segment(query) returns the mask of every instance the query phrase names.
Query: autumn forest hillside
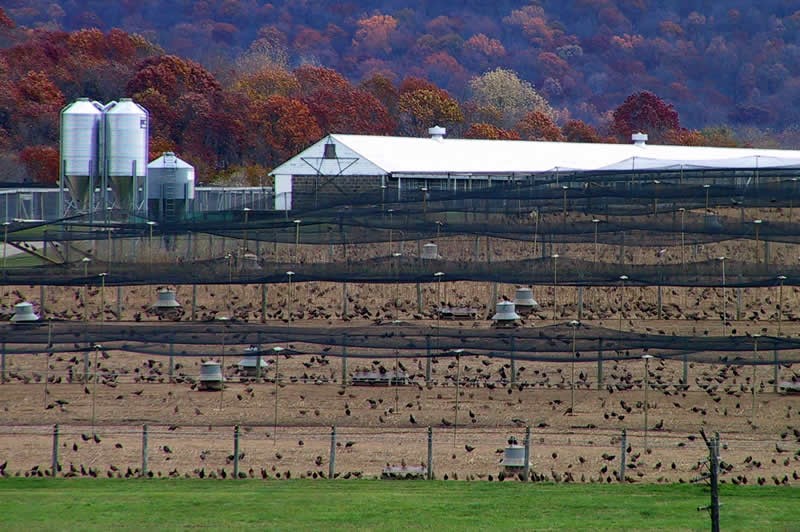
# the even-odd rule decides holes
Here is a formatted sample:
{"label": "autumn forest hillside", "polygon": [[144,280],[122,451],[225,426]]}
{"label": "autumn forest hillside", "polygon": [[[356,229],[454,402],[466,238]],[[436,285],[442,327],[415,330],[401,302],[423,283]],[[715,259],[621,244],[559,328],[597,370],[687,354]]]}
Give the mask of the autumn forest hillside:
{"label": "autumn forest hillside", "polygon": [[328,132],[420,135],[433,123],[447,127],[450,136],[577,141],[628,141],[631,130],[644,129],[655,142],[695,144],[797,147],[800,142],[800,51],[800,5],[783,0],[709,2],[681,0],[478,1],[406,0],[339,1],[283,0],[127,0],[121,1],[7,0],[0,9],[0,182],[31,180],[53,182],[58,172],[58,112],[64,104],[82,95],[105,102],[131,95],[151,112],[151,153],[173,150],[196,165],[202,181],[254,182],[269,169]]}

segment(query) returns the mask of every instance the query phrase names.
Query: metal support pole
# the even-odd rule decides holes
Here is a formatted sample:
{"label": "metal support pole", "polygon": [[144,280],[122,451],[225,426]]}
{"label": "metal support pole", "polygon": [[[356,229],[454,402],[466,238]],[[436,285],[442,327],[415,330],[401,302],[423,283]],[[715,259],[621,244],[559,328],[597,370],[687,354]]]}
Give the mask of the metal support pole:
{"label": "metal support pole", "polygon": [[123,291],[123,286],[119,285],[116,290],[116,320],[119,321],[121,320],[122,309]]}
{"label": "metal support pole", "polygon": [[264,282],[261,285],[261,320],[260,318],[261,323],[265,323],[266,319],[267,311],[267,286]]}
{"label": "metal support pole", "polygon": [[620,458],[619,482],[625,482],[626,466],[627,440],[627,433],[625,428],[622,431],[621,443]]}
{"label": "metal support pole", "polygon": [[417,302],[417,311],[418,313],[422,313],[422,289],[419,280],[416,284]]}
{"label": "metal support pole", "polygon": [[142,430],[142,435],[141,458],[141,476],[146,477],[148,473],[148,425],[144,424]]}
{"label": "metal support pole", "polygon": [[47,311],[46,308],[46,304],[47,298],[46,293],[46,289],[45,285],[40,285],[40,319],[45,320]]}
{"label": "metal support pole", "polygon": [[434,475],[433,474],[433,434],[432,427],[429,426],[427,430],[427,479],[432,480]]}
{"label": "metal support pole", "polygon": [[347,334],[344,334],[342,340],[342,357],[341,380],[342,388],[346,388],[348,379],[347,348]]}
{"label": "metal support pole", "polygon": [[6,382],[6,343],[2,342],[0,349],[0,384],[1,384]]}
{"label": "metal support pole", "polygon": [[90,360],[90,356],[88,350],[84,352],[84,384],[88,384],[89,380]]}
{"label": "metal support pole", "polygon": [[511,373],[510,382],[513,387],[516,383],[516,376],[517,372],[516,368],[515,349],[515,338],[512,336],[510,340],[510,365]]}
{"label": "metal support pole", "polygon": [[233,472],[233,478],[238,480],[239,476],[239,469],[240,447],[240,429],[238,424],[234,428],[234,449]]}
{"label": "metal support pole", "polygon": [[531,433],[530,426],[526,426],[524,456],[523,477],[523,481],[527,482],[530,478],[530,445],[531,439],[530,437]]}
{"label": "metal support pole", "polygon": [[597,366],[597,388],[598,390],[602,389],[603,385],[604,378],[603,373],[603,348],[602,344],[603,340],[601,338],[599,341],[598,355]]}
{"label": "metal support pole", "polygon": [[778,394],[779,388],[779,364],[780,366],[779,358],[779,354],[777,348],[773,352],[773,392]]}
{"label": "metal support pole", "polygon": [[196,320],[197,285],[193,283],[192,287],[191,310],[191,322]]}
{"label": "metal support pole", "polygon": [[174,380],[174,366],[175,368],[174,359],[174,343],[170,340],[169,347],[169,359],[168,374],[171,384]]}
{"label": "metal support pole", "polygon": [[426,385],[429,386],[431,385],[431,339],[429,335],[426,338],[426,364],[425,373]]}
{"label": "metal support pole", "polygon": [[578,302],[577,319],[582,321],[583,317],[583,291],[584,287],[579,285],[578,290]]}
{"label": "metal support pole", "polygon": [[742,294],[742,289],[741,287],[737,287],[736,292],[736,319],[737,321],[741,320],[741,316]]}
{"label": "metal support pole", "polygon": [[684,354],[683,357],[682,380],[682,384],[688,388],[688,368],[689,364],[688,359],[688,355]]}
{"label": "metal support pole", "polygon": [[710,447],[711,453],[710,459],[711,479],[711,510],[712,532],[719,532],[720,528],[719,503],[719,434],[715,432],[715,436]]}
{"label": "metal support pole", "polygon": [[658,320],[663,319],[663,304],[662,287],[660,284],[657,288],[657,312]]}
{"label": "metal support pole", "polygon": [[343,281],[342,286],[342,317],[345,317],[348,313],[348,304],[347,283]]}
{"label": "metal support pole", "polygon": [[59,444],[59,425],[55,424],[53,427],[52,442],[52,450],[51,473],[51,477],[54,478],[58,476],[59,464],[58,466]]}
{"label": "metal support pole", "polygon": [[329,461],[329,468],[328,477],[332,480],[335,476],[335,470],[336,448],[336,429],[334,425],[331,428],[330,452]]}

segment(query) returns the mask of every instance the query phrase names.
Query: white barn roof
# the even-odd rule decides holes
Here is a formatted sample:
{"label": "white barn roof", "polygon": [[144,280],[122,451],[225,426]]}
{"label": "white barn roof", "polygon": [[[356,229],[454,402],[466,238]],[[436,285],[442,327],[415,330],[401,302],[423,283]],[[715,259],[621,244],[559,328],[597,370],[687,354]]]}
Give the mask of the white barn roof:
{"label": "white barn roof", "polygon": [[[273,175],[440,175],[455,174],[499,175],[562,172],[701,169],[800,168],[800,150],[696,147],[640,144],[601,144],[499,140],[447,139],[331,134],[272,170]],[[336,158],[325,158],[325,144],[336,144]]]}

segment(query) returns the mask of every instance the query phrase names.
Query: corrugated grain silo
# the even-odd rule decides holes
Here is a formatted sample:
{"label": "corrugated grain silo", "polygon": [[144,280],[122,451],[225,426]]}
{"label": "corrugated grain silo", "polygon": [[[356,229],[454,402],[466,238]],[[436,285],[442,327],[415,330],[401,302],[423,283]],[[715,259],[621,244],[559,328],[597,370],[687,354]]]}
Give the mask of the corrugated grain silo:
{"label": "corrugated grain silo", "polygon": [[[71,209],[85,212],[91,210],[92,190],[99,184],[102,154],[100,150],[99,141],[103,106],[98,102],[91,101],[87,98],[80,98],[62,109],[60,119],[60,160],[61,192],[67,191],[71,198]],[[61,204],[63,216],[64,200]]]}
{"label": "corrugated grain silo", "polygon": [[158,158],[149,163],[147,169],[148,211],[151,217],[163,221],[174,221],[184,219],[189,207],[189,202],[195,198],[195,170],[193,166],[180,159],[172,152],[165,152]]}
{"label": "corrugated grain silo", "polygon": [[146,198],[146,178],[149,143],[149,116],[147,110],[129,98],[123,98],[116,102],[111,102],[105,107],[104,118],[104,132],[105,170],[111,188],[116,199],[116,207],[123,211],[130,212],[146,211],[146,204],[142,205]]}

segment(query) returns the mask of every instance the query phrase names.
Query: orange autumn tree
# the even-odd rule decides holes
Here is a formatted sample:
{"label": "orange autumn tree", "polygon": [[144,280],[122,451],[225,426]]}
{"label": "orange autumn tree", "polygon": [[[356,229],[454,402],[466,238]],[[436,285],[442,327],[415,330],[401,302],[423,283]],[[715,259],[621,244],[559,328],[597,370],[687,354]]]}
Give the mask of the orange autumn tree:
{"label": "orange autumn tree", "polygon": [[564,136],[559,128],[550,116],[540,111],[533,111],[525,115],[514,127],[514,131],[516,131],[521,139],[536,141],[564,141]]}
{"label": "orange autumn tree", "polygon": [[471,125],[465,133],[463,138],[472,139],[505,140],[521,140],[516,131],[507,131],[491,124],[483,123],[476,123]]}

